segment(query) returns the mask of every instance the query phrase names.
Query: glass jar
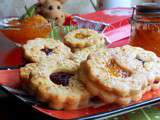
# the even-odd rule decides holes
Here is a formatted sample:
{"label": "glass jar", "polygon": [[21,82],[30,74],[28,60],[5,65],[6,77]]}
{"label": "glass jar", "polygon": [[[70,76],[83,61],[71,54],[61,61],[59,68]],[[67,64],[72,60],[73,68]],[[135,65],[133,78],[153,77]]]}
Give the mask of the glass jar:
{"label": "glass jar", "polygon": [[149,50],[155,52],[159,57],[160,55],[160,3],[145,3],[141,5],[138,5],[134,8],[132,18],[132,23],[131,36],[130,43],[132,46],[136,46],[144,48],[145,50]]}
{"label": "glass jar", "polygon": [[2,33],[5,37],[9,38],[9,39],[17,44],[24,44],[29,40],[34,39],[40,37],[45,38],[49,37],[49,36],[51,32],[51,25],[46,19],[41,16],[37,15],[23,19],[20,19],[16,17],[17,18],[11,17],[2,19],[2,22],[3,20],[5,24],[13,26],[13,29],[12,27],[7,29],[0,28],[0,33]]}

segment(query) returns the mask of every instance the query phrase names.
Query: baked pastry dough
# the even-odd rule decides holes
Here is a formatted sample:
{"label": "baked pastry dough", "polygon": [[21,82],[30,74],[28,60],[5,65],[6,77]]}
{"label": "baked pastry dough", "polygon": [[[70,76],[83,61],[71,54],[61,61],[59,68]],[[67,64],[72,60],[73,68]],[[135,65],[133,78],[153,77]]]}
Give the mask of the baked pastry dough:
{"label": "baked pastry dough", "polygon": [[49,61],[42,63],[31,63],[20,69],[21,79],[22,79],[24,88],[31,94],[36,96],[38,100],[48,103],[50,108],[59,109],[65,109],[69,110],[73,109],[77,109],[86,105],[88,105],[88,103],[90,96],[89,92],[85,89],[84,85],[78,79],[76,73],[78,69],[78,66],[73,61],[69,60],[64,60],[66,61],[48,62]]}
{"label": "baked pastry dough", "polygon": [[79,75],[79,79],[85,84],[88,89],[93,95],[98,96],[104,101],[108,103],[117,103],[123,105],[131,103],[132,101],[136,101],[137,99],[141,99],[143,94],[152,89],[155,89],[154,86],[158,87],[159,89],[160,85],[160,70],[159,72],[160,66],[160,60],[153,52],[147,51],[141,48],[129,46],[130,45],[126,45],[126,46],[114,48],[97,50],[98,51],[89,55],[88,59],[81,63],[80,68]]}
{"label": "baked pastry dough", "polygon": [[39,62],[49,59],[59,59],[70,58],[72,55],[72,53],[69,47],[66,46],[61,42],[57,40],[54,40],[50,38],[37,38],[33,40],[29,40],[24,46],[23,44],[24,54],[25,58],[32,62]]}
{"label": "baked pastry dough", "polygon": [[88,55],[92,53],[93,52],[95,52],[103,48],[105,48],[105,46],[99,45],[96,45],[92,46],[85,48],[81,50],[79,50],[75,52],[74,53],[72,57],[70,58],[77,63],[79,66],[81,62],[87,59]]}
{"label": "baked pastry dough", "polygon": [[64,42],[67,46],[72,47],[70,48],[74,50],[72,51],[76,51],[73,49],[80,49],[91,46],[96,45],[100,45],[98,44],[105,45],[105,40],[103,36],[101,35],[103,34],[101,34],[96,31],[90,29],[80,28],[82,29],[78,29],[68,33],[64,38]]}

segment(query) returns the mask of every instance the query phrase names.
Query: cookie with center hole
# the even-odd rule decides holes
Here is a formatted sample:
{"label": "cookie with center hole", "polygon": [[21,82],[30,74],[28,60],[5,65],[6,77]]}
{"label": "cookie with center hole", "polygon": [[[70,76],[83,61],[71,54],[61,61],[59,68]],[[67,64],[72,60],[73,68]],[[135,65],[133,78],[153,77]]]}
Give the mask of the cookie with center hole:
{"label": "cookie with center hole", "polygon": [[126,46],[114,48],[104,49],[99,50],[96,52],[89,55],[88,59],[81,63],[79,73],[79,78],[86,86],[89,91],[95,96],[99,96],[104,102],[109,103],[117,103],[121,105],[126,105],[132,102],[142,98],[142,95],[148,91],[152,90],[150,89],[155,89],[154,87],[155,85],[157,89],[158,88],[160,87],[159,82],[160,84],[160,70],[159,72],[160,64],[160,59],[153,52],[147,51],[141,48],[129,46],[130,45],[126,45]]}
{"label": "cookie with center hole", "polygon": [[70,58],[72,56],[72,52],[71,52],[70,48],[65,45],[60,41],[49,38],[37,38],[33,40],[29,40],[26,44],[23,45],[24,53],[25,58],[31,62],[39,62],[44,61],[48,59],[57,60],[61,59]]}
{"label": "cookie with center hole", "polygon": [[64,42],[67,46],[72,47],[70,48],[74,51],[78,49],[81,49],[95,45],[105,45],[105,40],[103,35],[94,30],[89,29],[85,28],[81,28],[81,29],[74,30],[68,33],[64,38]]}
{"label": "cookie with center hole", "polygon": [[33,95],[37,97],[37,99],[48,104],[49,107],[55,109],[64,109],[69,110],[78,109],[82,107],[84,107],[89,104],[88,103],[90,98],[90,94],[86,89],[83,84],[79,81],[77,76],[76,74],[78,70],[78,68],[77,64],[70,60],[64,60],[62,61],[42,63],[31,63],[20,69],[21,80],[23,81],[23,85],[28,92]]}

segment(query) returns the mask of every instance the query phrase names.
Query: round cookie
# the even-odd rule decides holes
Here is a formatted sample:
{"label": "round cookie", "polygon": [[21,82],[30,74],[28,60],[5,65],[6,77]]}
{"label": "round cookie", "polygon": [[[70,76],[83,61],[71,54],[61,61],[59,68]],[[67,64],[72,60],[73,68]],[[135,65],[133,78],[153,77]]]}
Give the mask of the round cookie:
{"label": "round cookie", "polygon": [[96,45],[105,45],[105,40],[103,36],[99,33],[96,31],[90,29],[80,28],[82,29],[78,29],[68,33],[64,38],[64,42],[65,44],[73,49],[80,49],[91,46]]}
{"label": "round cookie", "polygon": [[56,40],[54,40],[50,38],[47,39],[43,38],[37,38],[33,40],[29,40],[24,46],[23,44],[24,54],[25,58],[32,62],[39,62],[49,59],[56,59],[60,60],[58,59],[70,58],[72,55],[72,53],[70,49],[61,42]]}
{"label": "round cookie", "polygon": [[78,69],[78,66],[73,61],[69,60],[66,60],[62,61],[58,61],[54,63],[53,62],[39,63],[32,63],[24,67],[20,70],[22,80],[23,80],[24,85],[22,86],[26,86],[29,93],[36,96],[38,100],[48,103],[48,104],[50,108],[59,109],[68,109],[66,110],[77,109],[83,107],[88,104],[90,96],[90,95],[82,83],[78,79],[76,74]]}
{"label": "round cookie", "polygon": [[122,105],[131,103],[131,102],[142,98],[142,95],[146,92],[154,88],[155,84],[159,89],[160,77],[160,70],[159,72],[160,65],[160,61],[158,57],[152,52],[136,47],[131,47],[133,46],[126,45],[126,46],[114,48],[106,49],[102,49],[94,53],[90,54],[90,55],[87,60],[81,63],[80,67],[79,78],[86,86],[89,91],[94,95],[98,96],[104,101],[108,103],[117,103]]}
{"label": "round cookie", "polygon": [[93,45],[95,46],[88,47],[81,50],[76,51],[71,58],[71,59],[77,63],[79,66],[81,62],[87,59],[88,55],[92,53],[93,52],[95,52],[101,49],[105,48],[105,46],[99,45]]}

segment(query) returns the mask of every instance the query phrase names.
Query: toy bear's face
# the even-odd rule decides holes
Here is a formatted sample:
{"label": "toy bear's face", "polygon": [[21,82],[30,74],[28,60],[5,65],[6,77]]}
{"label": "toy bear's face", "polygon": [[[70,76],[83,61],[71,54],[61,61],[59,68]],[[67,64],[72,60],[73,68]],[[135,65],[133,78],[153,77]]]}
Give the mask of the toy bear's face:
{"label": "toy bear's face", "polygon": [[46,17],[51,16],[55,13],[53,12],[56,12],[62,9],[62,5],[59,1],[55,0],[46,0],[45,2],[41,3],[39,3],[38,8],[39,11],[37,12],[41,12],[39,13]]}
{"label": "toy bear's face", "polygon": [[65,15],[62,11],[62,3],[65,3],[63,2],[67,0],[39,0],[37,11],[37,12],[49,20],[51,19],[55,21],[57,24],[61,26],[61,24],[62,26],[65,20]]}
{"label": "toy bear's face", "polygon": [[59,12],[54,13],[54,17],[52,19],[54,20],[56,25],[61,26],[64,24],[65,20],[65,14],[63,12],[59,11]]}

